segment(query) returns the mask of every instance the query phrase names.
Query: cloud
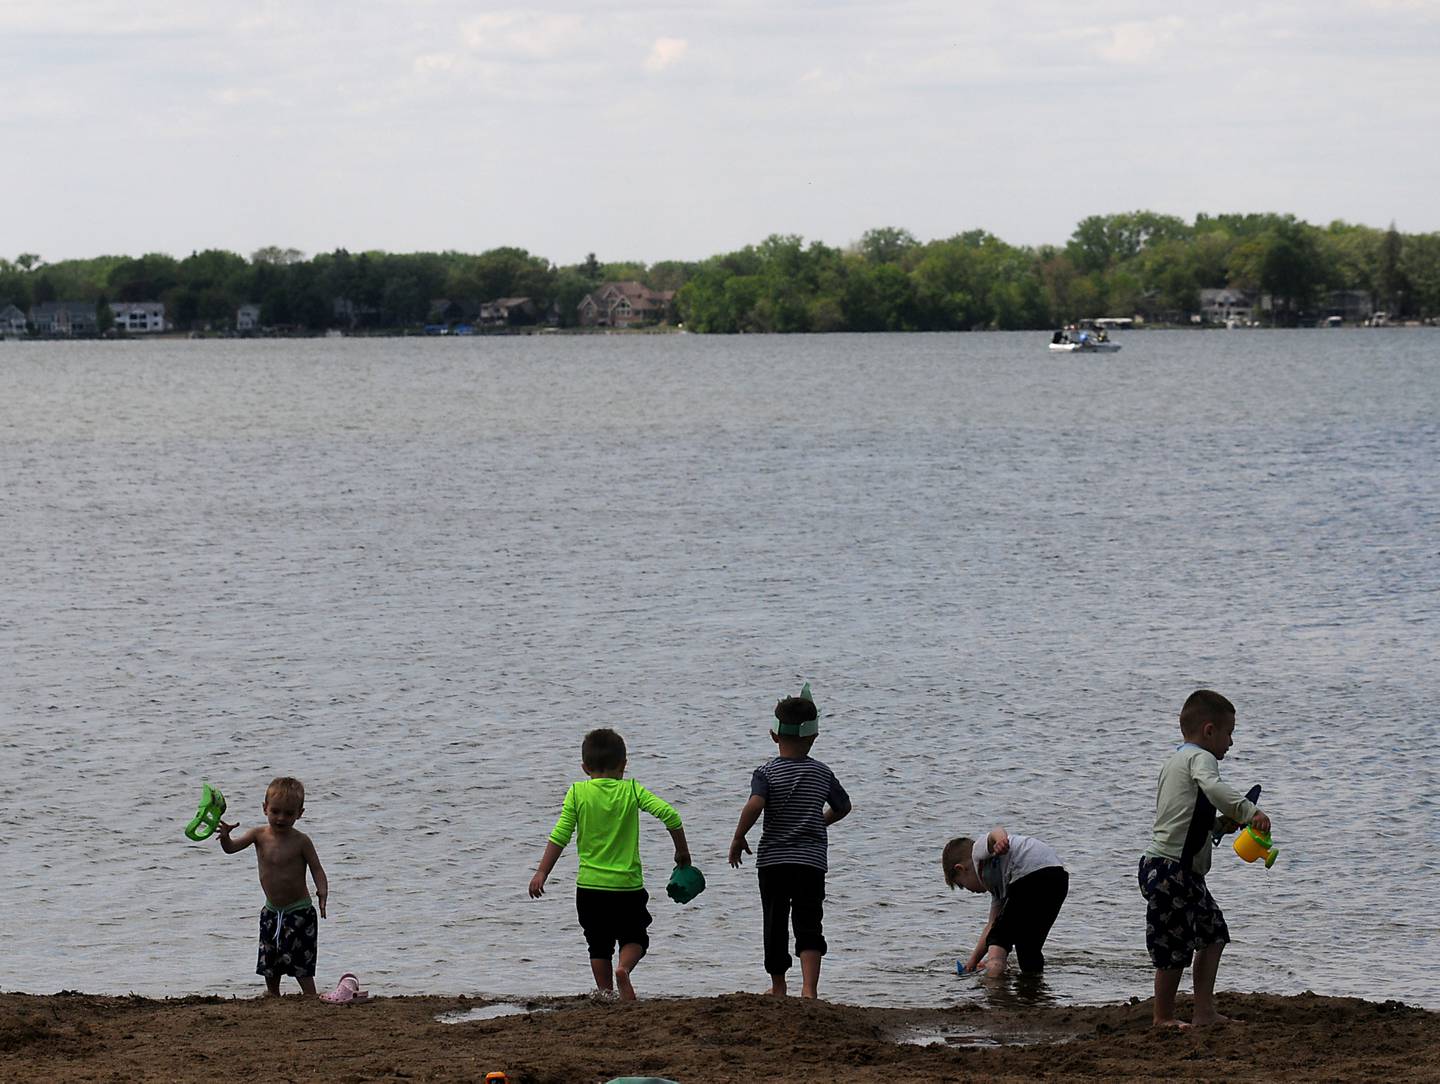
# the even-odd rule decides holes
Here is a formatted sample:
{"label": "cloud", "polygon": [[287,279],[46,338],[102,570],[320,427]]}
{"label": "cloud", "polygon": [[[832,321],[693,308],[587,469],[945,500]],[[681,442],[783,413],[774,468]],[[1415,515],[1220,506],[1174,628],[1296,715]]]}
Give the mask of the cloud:
{"label": "cloud", "polygon": [[586,24],[582,17],[573,14],[539,15],[529,12],[500,12],[484,14],[469,20],[461,27],[461,38],[465,45],[474,52],[501,57],[522,57],[535,60],[553,59],[568,51],[585,38]]}
{"label": "cloud", "polygon": [[645,62],[646,69],[653,72],[661,71],[674,65],[684,56],[688,49],[688,42],[684,39],[663,37],[655,40]]}
{"label": "cloud", "polygon": [[1183,28],[1183,21],[1177,17],[1171,16],[1162,19],[1122,23],[1108,30],[1105,41],[1099,47],[1100,54],[1112,62],[1130,64],[1147,64],[1159,61]]}
{"label": "cloud", "polygon": [[445,52],[425,54],[415,57],[413,61],[413,71],[419,75],[426,75],[434,73],[444,73],[453,70],[457,64],[457,58],[454,53]]}
{"label": "cloud", "polygon": [[212,100],[223,106],[247,105],[272,99],[273,95],[269,89],[261,87],[225,87],[212,92],[210,96]]}

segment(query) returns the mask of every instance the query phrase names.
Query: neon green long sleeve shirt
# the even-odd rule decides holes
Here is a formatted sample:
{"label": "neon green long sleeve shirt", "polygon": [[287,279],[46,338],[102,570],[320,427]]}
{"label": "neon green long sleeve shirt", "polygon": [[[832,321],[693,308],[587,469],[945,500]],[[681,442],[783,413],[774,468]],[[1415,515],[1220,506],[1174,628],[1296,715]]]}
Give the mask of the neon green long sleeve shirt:
{"label": "neon green long sleeve shirt", "polygon": [[682,827],[681,817],[671,806],[632,780],[597,777],[573,783],[567,791],[560,816],[549,840],[563,849],[576,834],[579,865],[576,882],[578,887],[617,891],[643,888],[643,873],[639,850],[639,810],[658,818],[670,830]]}

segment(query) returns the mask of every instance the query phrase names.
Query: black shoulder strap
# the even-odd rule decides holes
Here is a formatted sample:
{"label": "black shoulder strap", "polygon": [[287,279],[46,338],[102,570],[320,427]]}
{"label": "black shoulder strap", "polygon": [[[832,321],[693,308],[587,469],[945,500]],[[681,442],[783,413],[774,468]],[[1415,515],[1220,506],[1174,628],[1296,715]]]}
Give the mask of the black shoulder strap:
{"label": "black shoulder strap", "polygon": [[1182,851],[1181,864],[1188,869],[1196,855],[1200,853],[1202,848],[1211,844],[1211,834],[1215,821],[1216,809],[1202,790],[1197,787],[1195,804]]}

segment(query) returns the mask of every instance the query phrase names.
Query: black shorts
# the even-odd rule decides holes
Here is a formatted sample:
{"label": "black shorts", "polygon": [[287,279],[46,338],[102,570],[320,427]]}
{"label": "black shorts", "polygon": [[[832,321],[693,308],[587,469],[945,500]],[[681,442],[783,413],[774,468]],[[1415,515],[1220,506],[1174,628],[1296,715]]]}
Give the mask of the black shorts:
{"label": "black shorts", "polygon": [[1043,945],[1068,894],[1068,873],[1063,867],[1053,866],[1039,869],[1022,877],[1008,886],[1005,903],[986,939],[987,946],[999,946],[1007,952],[1016,950],[1021,971],[1038,972],[1044,969]]}
{"label": "black shorts", "polygon": [[638,944],[646,951],[649,946],[648,927],[653,920],[647,908],[648,892],[643,889],[618,891],[576,887],[576,909],[592,959],[611,959],[617,945]]}
{"label": "black shorts", "polygon": [[1159,970],[1182,970],[1191,963],[1194,951],[1211,945],[1228,943],[1230,939],[1223,914],[1209,892],[1203,877],[1178,861],[1147,856],[1140,859],[1138,874],[1140,891],[1147,901],[1146,946],[1155,968]]}
{"label": "black shorts", "polygon": [[310,906],[281,912],[268,906],[263,908],[260,917],[259,949],[256,973],[270,979],[285,975],[300,977],[314,977],[316,969],[318,930],[318,916],[314,907]]}

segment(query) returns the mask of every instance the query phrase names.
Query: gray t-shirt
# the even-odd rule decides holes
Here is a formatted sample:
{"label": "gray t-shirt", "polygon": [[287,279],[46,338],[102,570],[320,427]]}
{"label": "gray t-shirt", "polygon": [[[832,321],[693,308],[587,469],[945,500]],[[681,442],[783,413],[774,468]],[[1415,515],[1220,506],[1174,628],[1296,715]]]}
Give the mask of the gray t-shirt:
{"label": "gray t-shirt", "polygon": [[[1053,867],[1063,868],[1063,863],[1056,851],[1047,844],[1033,837],[1008,832],[1010,844],[1008,852],[1003,855],[989,855],[977,863],[977,871],[986,888],[999,900],[1004,901],[1010,885],[1027,875],[1041,869]],[[982,853],[988,846],[988,830],[975,836],[976,853]]]}

